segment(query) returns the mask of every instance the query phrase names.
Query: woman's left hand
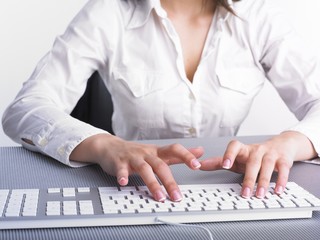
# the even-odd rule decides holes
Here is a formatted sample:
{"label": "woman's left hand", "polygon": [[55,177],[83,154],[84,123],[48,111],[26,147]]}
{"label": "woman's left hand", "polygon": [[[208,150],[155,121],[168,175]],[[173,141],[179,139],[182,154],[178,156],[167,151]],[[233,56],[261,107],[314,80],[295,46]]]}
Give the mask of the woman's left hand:
{"label": "woman's left hand", "polygon": [[[268,140],[262,143],[256,144],[244,144],[236,140],[231,141],[228,145],[223,157],[215,157],[201,161],[201,170],[214,170],[223,168],[240,173],[244,173],[244,177],[241,194],[244,198],[250,198],[254,193],[256,197],[261,198],[265,197],[272,175],[275,170],[278,174],[275,189],[275,194],[281,194],[283,191],[288,181],[289,173],[294,161],[311,159],[317,156],[313,146],[309,139],[304,135],[300,133],[292,131],[287,131]],[[256,181],[257,181],[257,187],[255,193],[253,192]]]}

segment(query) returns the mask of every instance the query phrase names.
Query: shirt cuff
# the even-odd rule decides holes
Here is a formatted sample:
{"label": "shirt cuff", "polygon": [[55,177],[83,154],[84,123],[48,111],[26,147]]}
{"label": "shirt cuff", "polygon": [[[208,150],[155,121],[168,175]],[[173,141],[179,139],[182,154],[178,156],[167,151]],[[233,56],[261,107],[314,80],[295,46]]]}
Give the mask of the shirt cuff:
{"label": "shirt cuff", "polygon": [[88,165],[88,163],[77,162],[75,161],[70,161],[70,154],[81,142],[90,137],[99,134],[111,134],[106,131],[102,129],[97,128],[91,125],[76,119],[72,119],[72,125],[69,118],[65,120],[50,126],[42,131],[41,133],[33,138],[33,142],[35,143],[37,149],[41,152],[57,160],[62,163],[67,165],[71,167],[79,167]]}

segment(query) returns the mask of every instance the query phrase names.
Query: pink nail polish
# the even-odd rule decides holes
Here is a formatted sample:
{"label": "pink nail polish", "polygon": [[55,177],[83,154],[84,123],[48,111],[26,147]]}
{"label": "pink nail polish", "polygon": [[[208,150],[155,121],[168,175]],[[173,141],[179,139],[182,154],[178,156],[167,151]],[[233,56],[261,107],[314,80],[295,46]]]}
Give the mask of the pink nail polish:
{"label": "pink nail polish", "polygon": [[180,192],[176,190],[174,191],[173,192],[171,196],[172,201],[176,202],[180,202],[182,200],[182,196]]}
{"label": "pink nail polish", "polygon": [[283,193],[283,187],[281,186],[277,186],[275,190],[275,193],[279,195]]}
{"label": "pink nail polish", "polygon": [[231,160],[229,159],[225,159],[227,160],[224,160],[223,164],[223,168],[226,169],[230,169],[231,165]]}
{"label": "pink nail polish", "polygon": [[250,188],[247,187],[243,189],[242,193],[242,197],[246,198],[250,198],[251,196],[251,192]]}
{"label": "pink nail polish", "polygon": [[127,180],[123,177],[122,177],[118,179],[118,183],[122,186],[126,185],[127,184]]}
{"label": "pink nail polish", "polygon": [[161,190],[159,190],[155,192],[154,197],[155,200],[160,202],[164,202],[166,200],[166,196],[165,195]]}
{"label": "pink nail polish", "polygon": [[201,167],[201,166],[200,162],[196,159],[195,159],[191,161],[192,166],[195,168],[197,168],[197,169]]}
{"label": "pink nail polish", "polygon": [[265,189],[262,187],[260,187],[257,192],[256,195],[258,198],[264,198],[265,196]]}

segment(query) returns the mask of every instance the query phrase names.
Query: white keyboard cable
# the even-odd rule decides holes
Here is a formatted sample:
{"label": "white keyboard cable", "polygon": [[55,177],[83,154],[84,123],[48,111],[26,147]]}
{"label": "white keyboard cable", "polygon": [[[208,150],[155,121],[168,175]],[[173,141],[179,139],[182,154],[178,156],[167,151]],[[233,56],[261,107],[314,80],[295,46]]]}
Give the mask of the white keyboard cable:
{"label": "white keyboard cable", "polygon": [[186,224],[176,223],[160,219],[159,217],[156,217],[155,220],[156,223],[161,223],[175,226],[184,227],[191,227],[198,228],[202,230],[205,230],[209,237],[208,239],[211,240],[213,240],[213,236],[209,229],[205,227],[191,224]]}

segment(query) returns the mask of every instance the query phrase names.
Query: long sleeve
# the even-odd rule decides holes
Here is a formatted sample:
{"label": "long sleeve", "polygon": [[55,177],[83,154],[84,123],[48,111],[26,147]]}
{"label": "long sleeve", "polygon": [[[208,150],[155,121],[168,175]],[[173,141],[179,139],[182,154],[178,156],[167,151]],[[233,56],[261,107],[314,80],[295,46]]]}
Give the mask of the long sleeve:
{"label": "long sleeve", "polygon": [[258,12],[260,16],[259,20],[250,22],[256,24],[255,29],[260,29],[255,33],[256,39],[256,46],[261,50],[259,53],[260,62],[266,72],[266,76],[276,88],[280,96],[300,122],[295,125],[287,129],[300,132],[307,136],[313,144],[319,155],[320,153],[320,130],[319,126],[320,122],[320,58],[304,41],[296,32],[284,15],[278,9],[275,2],[262,1],[264,6],[259,9],[251,10]]}
{"label": "long sleeve", "polygon": [[105,64],[108,50],[104,41],[103,31],[100,29],[103,25],[102,12],[105,8],[103,1],[90,1],[74,19],[62,36],[57,37],[51,50],[39,63],[28,81],[24,83],[23,87],[12,104],[7,108],[3,116],[3,127],[7,135],[30,150],[42,152],[66,164],[77,166],[79,163],[70,163],[69,156],[73,149],[82,141],[88,137],[100,133],[106,132],[73,118],[69,115],[86,88],[87,81],[91,74]]}

